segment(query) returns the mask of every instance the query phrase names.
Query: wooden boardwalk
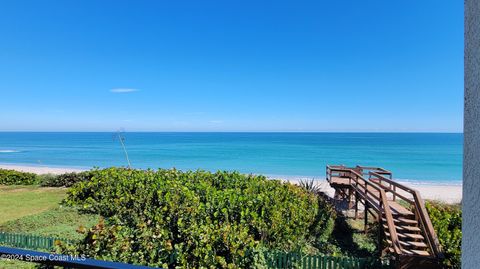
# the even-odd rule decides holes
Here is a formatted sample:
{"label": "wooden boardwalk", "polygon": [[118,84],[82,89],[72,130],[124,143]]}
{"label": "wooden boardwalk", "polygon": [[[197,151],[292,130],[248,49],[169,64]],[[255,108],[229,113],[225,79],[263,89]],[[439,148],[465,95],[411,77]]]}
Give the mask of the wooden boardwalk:
{"label": "wooden boardwalk", "polygon": [[335,190],[335,200],[347,203],[347,209],[355,210],[355,218],[359,217],[359,203],[363,205],[365,217],[365,227],[368,227],[368,216],[371,215],[381,225],[381,244],[386,245],[381,254],[390,254],[396,258],[399,268],[442,268],[438,263],[443,256],[438,239],[434,230],[422,199],[419,192],[393,180],[391,172],[382,168],[357,166],[353,167],[347,167],[340,165],[331,165],[326,168],[326,179]]}

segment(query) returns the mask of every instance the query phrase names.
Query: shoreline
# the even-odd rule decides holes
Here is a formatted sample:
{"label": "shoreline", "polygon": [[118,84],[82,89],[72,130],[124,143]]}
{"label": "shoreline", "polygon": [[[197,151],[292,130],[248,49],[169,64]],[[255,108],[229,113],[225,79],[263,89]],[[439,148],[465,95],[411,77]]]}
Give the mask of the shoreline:
{"label": "shoreline", "polygon": [[[398,181],[405,185],[420,192],[420,194],[423,200],[429,200],[440,201],[445,203],[452,204],[461,203],[462,199],[462,184],[449,184],[451,185],[443,184],[423,184],[421,183],[417,184],[409,182]],[[326,180],[318,180],[317,185],[320,189],[331,197],[335,196],[334,195],[334,189],[330,187],[330,186]],[[299,184],[300,180],[294,179],[280,179],[286,182],[289,182],[293,184]]]}
{"label": "shoreline", "polygon": [[[441,180],[437,181],[433,180],[415,180],[399,178],[395,178],[395,181],[411,186],[428,186],[432,185],[437,186],[462,186],[462,180]],[[311,181],[312,179],[317,182],[326,180],[325,176],[302,176],[284,175],[280,175],[264,174],[252,173],[255,175],[263,175],[270,179],[277,179],[291,181],[297,181],[304,180]]]}
{"label": "shoreline", "polygon": [[[447,184],[449,183],[419,182],[406,181],[398,180],[408,186],[419,191],[423,199],[441,201],[447,203],[460,203],[462,199],[462,184],[455,183]],[[89,170],[89,168],[57,167],[53,166],[35,165],[7,164],[0,163],[0,169],[8,169],[39,174],[53,174],[57,175],[62,173],[79,172]],[[305,177],[281,176],[271,176],[267,175],[267,178],[272,179],[278,179],[289,182],[293,184],[298,184],[302,180],[310,180],[313,178]],[[333,197],[333,190],[325,180],[326,179],[317,178],[315,180],[321,189]]]}
{"label": "shoreline", "polygon": [[78,172],[89,170],[89,169],[76,168],[68,167],[55,167],[51,166],[35,165],[30,165],[8,164],[2,164],[4,163],[0,164],[0,169],[5,169],[14,170],[22,172],[27,172],[37,174],[54,174],[56,175],[65,173]]}

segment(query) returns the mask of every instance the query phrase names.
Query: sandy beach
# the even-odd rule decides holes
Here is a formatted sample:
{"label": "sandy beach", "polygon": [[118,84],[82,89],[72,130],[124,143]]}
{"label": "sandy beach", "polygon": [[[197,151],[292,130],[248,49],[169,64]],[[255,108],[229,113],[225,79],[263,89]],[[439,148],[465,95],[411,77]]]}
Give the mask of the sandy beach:
{"label": "sandy beach", "polygon": [[24,172],[28,172],[38,174],[60,174],[72,172],[80,172],[85,170],[74,168],[57,167],[35,166],[16,165],[4,164],[0,164],[0,168],[5,169],[15,170]]}
{"label": "sandy beach", "polygon": [[449,185],[448,184],[442,185],[420,184],[404,183],[408,186],[419,191],[423,199],[432,200],[437,200],[442,201],[448,203],[460,203],[462,199],[462,185],[453,185],[455,184]]}
{"label": "sandy beach", "polygon": [[[411,188],[419,191],[423,199],[428,200],[434,200],[441,201],[447,203],[460,203],[462,199],[462,185],[456,184],[437,184],[439,185],[431,184],[417,184],[409,182],[401,182]],[[317,183],[324,192],[333,198],[334,191],[325,180],[318,180]],[[285,180],[290,182],[298,185],[299,180],[289,179]]]}
{"label": "sandy beach", "polygon": [[[423,199],[436,200],[442,201],[448,203],[457,203],[461,202],[462,196],[462,186],[453,184],[450,185],[446,184],[437,185],[433,184],[422,184],[408,183],[402,182],[410,187],[419,191]],[[4,164],[0,164],[0,168],[40,174],[59,174],[71,172],[80,172],[85,170],[76,168],[58,167],[36,166],[16,165]],[[316,182],[320,185],[321,189],[331,196],[333,196],[334,191],[325,180],[319,180]],[[293,179],[287,179],[290,183],[298,184],[299,180]]]}

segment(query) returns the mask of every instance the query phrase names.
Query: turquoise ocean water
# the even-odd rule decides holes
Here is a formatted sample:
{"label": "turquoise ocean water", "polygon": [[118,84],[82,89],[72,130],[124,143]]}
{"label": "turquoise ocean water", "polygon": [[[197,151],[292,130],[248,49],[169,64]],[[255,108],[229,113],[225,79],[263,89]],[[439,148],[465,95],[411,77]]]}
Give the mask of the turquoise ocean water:
{"label": "turquoise ocean water", "polygon": [[[132,165],[136,168],[165,168],[217,170],[236,170],[246,173],[256,173],[279,177],[325,178],[325,164],[367,165],[383,167],[392,171],[397,179],[429,183],[460,183],[462,175],[462,152],[463,134],[417,133],[130,133],[123,133]],[[88,168],[126,165],[126,161],[118,139],[114,139],[116,133],[45,133],[23,132],[0,132],[0,163],[11,164],[55,166]]]}

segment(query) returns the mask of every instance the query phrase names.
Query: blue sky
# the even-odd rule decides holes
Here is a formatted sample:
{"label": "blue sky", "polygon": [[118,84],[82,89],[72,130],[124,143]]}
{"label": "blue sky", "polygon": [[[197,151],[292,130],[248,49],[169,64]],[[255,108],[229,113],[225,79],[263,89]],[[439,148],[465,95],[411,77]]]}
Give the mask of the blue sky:
{"label": "blue sky", "polygon": [[458,132],[462,131],[463,103],[463,1],[110,1],[11,1],[2,1],[0,13],[0,131],[112,131],[122,128],[128,131],[408,131]]}

